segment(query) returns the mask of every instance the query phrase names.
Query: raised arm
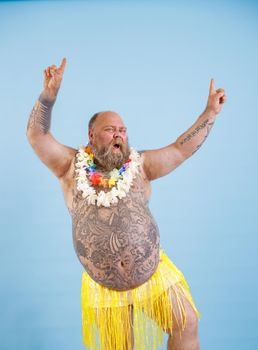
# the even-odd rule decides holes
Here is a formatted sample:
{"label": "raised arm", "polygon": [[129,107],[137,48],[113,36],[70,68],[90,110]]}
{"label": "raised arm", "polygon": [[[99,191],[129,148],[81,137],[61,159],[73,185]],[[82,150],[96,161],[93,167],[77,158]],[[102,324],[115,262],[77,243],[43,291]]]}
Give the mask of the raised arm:
{"label": "raised arm", "polygon": [[215,90],[214,85],[214,80],[211,78],[207,105],[204,111],[197,120],[188,130],[178,137],[174,143],[160,149],[144,151],[142,155],[143,159],[143,166],[146,174],[149,180],[153,180],[169,173],[182,163],[184,161],[191,156],[199,149],[206,139],[214,123],[218,113],[221,111],[222,105],[226,100],[225,92],[222,88]]}
{"label": "raised arm", "polygon": [[52,111],[61,83],[66,63],[66,59],[64,58],[59,68],[53,65],[44,70],[44,88],[34,106],[30,115],[27,126],[27,131],[26,133],[28,140],[35,152],[41,160],[59,179],[65,175],[69,168],[72,160],[76,151],[75,149],[61,144],[53,137],[50,131]]}

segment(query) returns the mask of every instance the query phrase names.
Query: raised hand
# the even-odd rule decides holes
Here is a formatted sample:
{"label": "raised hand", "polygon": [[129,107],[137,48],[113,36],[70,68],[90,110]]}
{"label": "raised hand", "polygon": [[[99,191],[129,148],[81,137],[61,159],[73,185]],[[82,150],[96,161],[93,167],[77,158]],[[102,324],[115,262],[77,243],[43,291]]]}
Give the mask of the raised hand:
{"label": "raised hand", "polygon": [[214,85],[214,79],[211,79],[209,90],[208,103],[207,101],[206,111],[208,111],[215,115],[219,113],[221,111],[222,105],[222,104],[226,102],[227,98],[225,94],[225,90],[221,88],[215,90]]}
{"label": "raised hand", "polygon": [[59,67],[55,66],[57,65],[52,65],[48,67],[44,70],[44,93],[45,97],[47,97],[51,99],[55,99],[56,97],[61,84],[62,79],[66,64],[66,58],[63,58],[61,63]]}

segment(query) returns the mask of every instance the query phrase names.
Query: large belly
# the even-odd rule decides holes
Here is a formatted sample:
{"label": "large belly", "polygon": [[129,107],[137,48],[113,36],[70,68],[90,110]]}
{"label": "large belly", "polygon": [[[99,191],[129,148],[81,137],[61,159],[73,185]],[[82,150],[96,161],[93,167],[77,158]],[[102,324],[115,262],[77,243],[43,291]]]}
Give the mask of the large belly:
{"label": "large belly", "polygon": [[119,290],[126,290],[134,288],[144,283],[152,276],[156,269],[159,262],[159,250],[160,240],[158,228],[147,206],[133,202],[129,205],[121,201],[117,207],[109,208],[89,206],[81,210],[73,219],[73,240],[75,249],[80,261],[89,275],[97,282],[108,288]]}

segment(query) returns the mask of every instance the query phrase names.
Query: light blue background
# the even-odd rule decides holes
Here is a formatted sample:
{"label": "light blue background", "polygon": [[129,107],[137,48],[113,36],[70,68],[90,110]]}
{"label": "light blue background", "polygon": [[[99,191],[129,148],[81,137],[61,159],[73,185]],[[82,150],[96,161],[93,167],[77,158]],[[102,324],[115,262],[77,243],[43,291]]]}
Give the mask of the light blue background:
{"label": "light blue background", "polygon": [[206,106],[210,79],[215,78],[215,88],[224,87],[228,99],[201,149],[169,175],[153,182],[151,208],[160,228],[161,242],[168,256],[184,274],[202,318],[199,323],[201,348],[205,350],[254,350],[258,348],[258,340],[257,205],[257,183],[258,173],[257,154],[258,114],[257,110],[258,52],[258,3],[254,1],[70,1],[0,2],[1,143],[1,287],[0,291],[1,309],[0,349],[13,350],[82,349],[81,332],[80,288],[82,268],[73,250],[70,217],[57,179],[39,160],[26,139],[26,127],[30,112],[42,88],[44,68],[51,64],[59,64],[63,56],[67,57],[67,65],[61,89],[53,112],[52,132],[60,142],[75,148],[87,142],[87,123],[90,116],[97,111],[111,109],[121,114],[128,127],[131,145],[139,149],[159,148],[172,142],[195,122]]}

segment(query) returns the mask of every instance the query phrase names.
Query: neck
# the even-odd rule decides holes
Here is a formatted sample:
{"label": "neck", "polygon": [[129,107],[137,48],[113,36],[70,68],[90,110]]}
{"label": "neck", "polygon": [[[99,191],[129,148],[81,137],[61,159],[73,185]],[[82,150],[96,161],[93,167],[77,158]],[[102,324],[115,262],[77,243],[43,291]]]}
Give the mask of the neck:
{"label": "neck", "polygon": [[106,167],[99,165],[95,164],[97,165],[96,170],[96,171],[101,173],[102,175],[107,176],[108,176],[110,171],[114,169],[112,169],[108,170]]}
{"label": "neck", "polygon": [[96,171],[100,172],[105,175],[107,175],[110,171],[114,170],[112,169],[114,168],[110,169],[104,165],[100,163],[97,159],[93,158],[93,160],[96,166]]}

